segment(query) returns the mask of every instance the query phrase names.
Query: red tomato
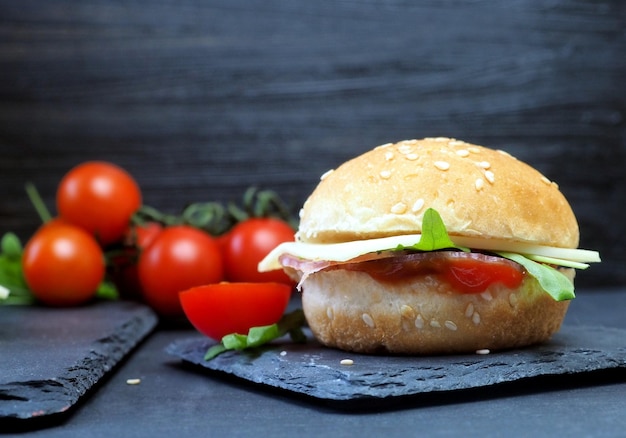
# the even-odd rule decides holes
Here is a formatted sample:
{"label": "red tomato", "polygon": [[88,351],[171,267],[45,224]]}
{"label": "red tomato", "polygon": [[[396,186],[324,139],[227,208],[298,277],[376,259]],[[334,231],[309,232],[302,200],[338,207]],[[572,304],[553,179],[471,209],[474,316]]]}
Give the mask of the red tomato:
{"label": "red tomato", "polygon": [[224,283],[205,285],[189,289],[179,294],[183,309],[188,319],[196,329],[205,335],[216,340],[221,340],[223,336],[233,333],[246,334],[251,327],[263,326],[273,324],[279,321],[287,307],[292,289],[289,284],[268,282],[260,283]]}
{"label": "red tomato", "polygon": [[175,317],[184,315],[178,296],[179,292],[195,286],[219,282],[223,280],[223,263],[219,247],[216,240],[206,233],[190,226],[181,225],[167,228],[162,231],[147,248],[140,253],[138,264],[138,273],[141,286],[146,302],[159,314],[166,317]]}
{"label": "red tomato", "polygon": [[76,226],[64,224],[60,221],[54,221],[48,225],[44,225],[33,235],[25,247],[22,260],[24,277],[34,296],[43,303],[54,306],[69,306],[78,305],[86,302],[94,296],[105,275],[105,267],[104,256],[98,242],[87,232]]}
{"label": "red tomato", "polygon": [[280,282],[288,284],[293,284],[292,280],[282,271],[258,272],[258,263],[273,249],[281,243],[294,240],[294,231],[289,224],[282,220],[274,218],[251,218],[239,223],[233,227],[226,237],[223,249],[224,253],[225,271],[227,280],[233,282]]}
{"label": "red tomato", "polygon": [[121,297],[136,300],[140,300],[143,296],[138,275],[137,263],[140,252],[152,242],[162,230],[162,226],[158,223],[152,222],[134,226],[129,229],[124,240],[124,246],[110,259],[109,274],[112,280],[115,284]]}
{"label": "red tomato", "polygon": [[142,200],[140,189],[137,183],[125,170],[111,163],[96,161],[82,163],[70,170],[62,179],[57,190],[56,200],[58,213],[66,221],[81,227],[93,234],[102,245],[107,245],[121,240],[128,227],[131,216],[140,207]]}
{"label": "red tomato", "polygon": [[457,291],[464,293],[479,293],[485,291],[492,283],[500,283],[510,288],[518,288],[524,277],[524,271],[518,268],[510,261],[503,259],[501,263],[490,262],[486,263],[470,258],[463,258],[455,260],[448,266],[444,274],[445,279],[454,286]]}

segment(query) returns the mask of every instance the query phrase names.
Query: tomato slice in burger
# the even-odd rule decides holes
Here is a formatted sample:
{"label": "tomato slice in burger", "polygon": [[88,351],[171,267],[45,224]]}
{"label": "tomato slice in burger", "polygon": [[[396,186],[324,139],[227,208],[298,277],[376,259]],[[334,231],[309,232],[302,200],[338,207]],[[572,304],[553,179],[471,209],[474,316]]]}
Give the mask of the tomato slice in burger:
{"label": "tomato slice in burger", "polygon": [[486,262],[475,258],[467,257],[465,258],[458,258],[449,263],[443,273],[446,280],[458,291],[464,293],[479,293],[485,291],[492,283],[499,283],[511,288],[517,288],[522,282],[524,275],[524,271],[518,268],[507,260],[495,261]]}
{"label": "tomato slice in burger", "polygon": [[378,258],[357,262],[349,262],[332,265],[324,269],[344,269],[366,272],[378,281],[390,283],[409,281],[413,278],[423,275],[437,275],[452,286],[457,293],[480,293],[486,290],[490,285],[499,283],[511,288],[518,288],[524,279],[525,271],[520,264],[504,258],[480,253],[456,251],[432,251],[434,252],[402,253],[394,256],[389,253]]}
{"label": "tomato slice in burger", "polygon": [[184,313],[192,325],[201,333],[215,340],[220,340],[226,335],[234,333],[246,334],[251,327],[270,325],[278,322],[286,310],[292,291],[292,287],[286,284],[269,282],[265,283],[234,283],[224,282],[196,287],[180,292],[179,297]]}

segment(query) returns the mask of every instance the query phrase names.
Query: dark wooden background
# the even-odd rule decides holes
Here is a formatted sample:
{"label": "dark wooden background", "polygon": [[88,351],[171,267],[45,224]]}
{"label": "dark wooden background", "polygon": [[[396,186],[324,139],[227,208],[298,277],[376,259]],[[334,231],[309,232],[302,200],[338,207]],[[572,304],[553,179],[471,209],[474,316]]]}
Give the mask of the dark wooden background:
{"label": "dark wooden background", "polygon": [[34,182],[52,209],[56,184],[70,167],[89,158],[116,162],[132,173],[143,187],[145,203],[174,213],[191,201],[238,200],[248,185],[277,190],[297,210],[324,171],[380,143],[427,136],[449,136],[507,150],[557,180],[580,220],[583,247],[601,250],[604,262],[579,275],[578,284],[589,287],[626,284],[624,226],[626,222],[626,3],[621,0],[472,0],[385,1],[207,0],[180,1],[168,0],[0,0],[0,232],[14,230],[25,239],[39,222],[24,193],[24,182]]}

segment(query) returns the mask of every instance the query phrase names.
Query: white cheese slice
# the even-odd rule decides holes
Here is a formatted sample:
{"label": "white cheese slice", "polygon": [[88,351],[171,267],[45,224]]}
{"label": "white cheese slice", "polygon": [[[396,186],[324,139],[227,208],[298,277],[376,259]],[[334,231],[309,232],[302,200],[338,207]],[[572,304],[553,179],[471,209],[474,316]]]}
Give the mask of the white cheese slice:
{"label": "white cheese slice", "polygon": [[[285,242],[274,249],[258,264],[258,269],[262,272],[280,269],[279,256],[285,254],[312,261],[326,260],[331,261],[346,261],[364,254],[368,253],[397,248],[398,245],[411,246],[419,242],[421,234],[411,234],[374,239],[328,244],[305,243],[299,242]],[[572,262],[582,268],[591,262],[600,262],[599,252],[589,250],[554,247],[496,239],[488,239],[458,236],[449,236],[456,246],[492,251],[512,252],[527,255],[548,258],[555,264],[562,260],[564,266],[570,266]]]}

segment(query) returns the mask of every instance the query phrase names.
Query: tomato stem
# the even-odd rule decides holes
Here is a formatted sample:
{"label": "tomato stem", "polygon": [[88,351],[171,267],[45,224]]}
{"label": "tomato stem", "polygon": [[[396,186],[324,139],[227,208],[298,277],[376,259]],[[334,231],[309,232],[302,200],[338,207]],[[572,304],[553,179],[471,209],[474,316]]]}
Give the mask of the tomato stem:
{"label": "tomato stem", "polygon": [[42,221],[44,223],[49,222],[52,218],[52,217],[44,202],[36,188],[34,184],[29,182],[25,184],[25,189],[30,200]]}

